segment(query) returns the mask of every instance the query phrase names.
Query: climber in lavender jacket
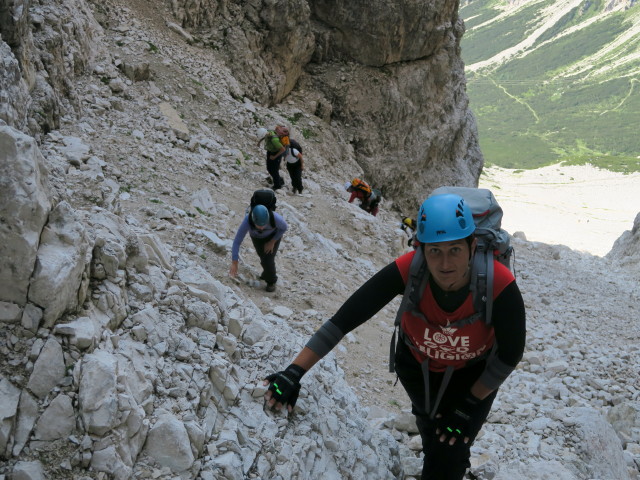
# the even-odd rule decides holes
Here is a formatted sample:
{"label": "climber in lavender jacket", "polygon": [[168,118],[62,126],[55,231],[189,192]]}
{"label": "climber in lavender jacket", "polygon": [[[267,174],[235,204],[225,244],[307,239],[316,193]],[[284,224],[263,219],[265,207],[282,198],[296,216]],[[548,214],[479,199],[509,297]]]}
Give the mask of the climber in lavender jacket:
{"label": "climber in lavender jacket", "polygon": [[266,290],[270,292],[275,291],[275,286],[278,278],[276,273],[275,258],[282,238],[288,227],[287,223],[281,215],[268,209],[263,205],[256,205],[244,218],[237,231],[232,247],[232,261],[229,273],[232,277],[237,276],[240,246],[248,232],[259,257],[263,271],[259,278],[267,282]]}

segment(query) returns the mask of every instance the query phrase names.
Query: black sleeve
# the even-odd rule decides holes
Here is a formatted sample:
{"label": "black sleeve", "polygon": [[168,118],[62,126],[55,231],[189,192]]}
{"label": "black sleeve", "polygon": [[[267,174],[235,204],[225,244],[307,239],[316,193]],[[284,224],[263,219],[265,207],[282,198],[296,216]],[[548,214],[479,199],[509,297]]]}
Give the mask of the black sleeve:
{"label": "black sleeve", "polygon": [[515,281],[512,281],[501,293],[494,301],[493,308],[492,321],[498,346],[497,355],[500,360],[507,365],[515,367],[521,359],[524,351],[526,336],[526,326],[524,302],[520,291]]}
{"label": "black sleeve", "polygon": [[404,292],[404,283],[397,265],[393,262],[385,267],[377,273],[362,286],[344,303],[333,317],[324,323],[318,331],[311,337],[306,346],[321,358],[331,351],[339,342],[343,336],[365,322],[373,316],[396,296]]}
{"label": "black sleeve", "polygon": [[378,272],[365,283],[346,301],[329,321],[335,325],[345,335],[367,321],[398,295],[403,295],[405,286],[400,272],[394,260]]}
{"label": "black sleeve", "polygon": [[513,371],[523,355],[526,336],[526,327],[524,303],[519,289],[514,281],[506,287],[494,301],[492,319],[497,347],[496,355],[490,358],[479,380],[484,385],[492,390],[496,390]]}

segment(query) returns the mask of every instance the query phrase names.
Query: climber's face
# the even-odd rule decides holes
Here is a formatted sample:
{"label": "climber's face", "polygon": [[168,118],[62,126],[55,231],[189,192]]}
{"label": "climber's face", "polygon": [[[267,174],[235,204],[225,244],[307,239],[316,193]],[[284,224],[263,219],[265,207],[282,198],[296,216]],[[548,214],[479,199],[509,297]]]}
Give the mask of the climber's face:
{"label": "climber's face", "polygon": [[425,244],[423,249],[428,268],[436,283],[445,291],[453,291],[458,290],[467,284],[470,280],[469,274],[471,253],[475,248],[476,239],[474,239],[470,246],[465,239],[451,241]]}

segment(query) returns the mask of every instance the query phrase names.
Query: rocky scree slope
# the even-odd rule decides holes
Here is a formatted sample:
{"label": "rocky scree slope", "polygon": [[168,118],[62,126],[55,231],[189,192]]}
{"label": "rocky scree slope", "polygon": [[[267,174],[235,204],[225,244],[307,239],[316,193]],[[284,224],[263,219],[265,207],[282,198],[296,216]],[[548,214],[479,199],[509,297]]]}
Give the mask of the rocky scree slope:
{"label": "rocky scree slope", "polygon": [[[82,2],[76,0],[55,5],[45,1],[28,8],[9,7],[1,30],[19,61],[29,62],[35,74],[23,79],[30,91],[39,88],[35,102],[28,107],[31,134],[55,128],[62,108],[78,106],[71,78],[91,68],[101,48],[98,41],[103,32],[120,30],[120,12],[129,6],[142,26],[162,30],[182,48],[199,52],[201,57],[216,59],[206,65],[205,75],[219,76],[235,99],[247,98],[270,106],[281,103],[284,98],[294,101],[300,110],[336,127],[323,155],[331,162],[342,161],[341,155],[334,155],[332,144],[342,145],[363,169],[369,180],[407,209],[423,199],[422,192],[445,183],[476,186],[483,159],[478,147],[475,121],[469,109],[459,45],[464,26],[457,15],[457,3],[452,1],[426,5],[422,2],[368,2],[366,9],[350,2],[262,1],[222,2],[218,5],[178,1],[152,6],[145,2]],[[131,49],[132,41],[123,36],[109,51],[117,54],[122,48]],[[133,70],[131,65],[119,65],[132,78],[143,79],[148,72]],[[154,51],[155,45],[137,44],[137,53]],[[8,105],[20,105],[18,96],[8,96]],[[309,135],[319,135],[312,129]]]}

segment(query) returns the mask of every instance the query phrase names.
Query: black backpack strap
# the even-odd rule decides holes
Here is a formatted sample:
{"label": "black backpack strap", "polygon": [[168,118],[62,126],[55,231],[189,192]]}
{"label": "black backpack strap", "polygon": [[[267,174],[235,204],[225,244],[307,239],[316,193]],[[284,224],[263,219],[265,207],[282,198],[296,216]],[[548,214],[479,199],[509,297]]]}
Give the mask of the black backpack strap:
{"label": "black backpack strap", "polygon": [[429,414],[429,418],[432,419],[434,418],[440,403],[442,399],[454,371],[454,367],[450,365],[447,366],[441,383],[433,406],[430,412],[429,409],[430,406],[428,384],[429,371],[423,368],[423,376],[425,376],[425,394],[427,395],[425,401],[425,411]]}
{"label": "black backpack strap", "polygon": [[487,279],[486,300],[486,304],[485,323],[490,326],[492,322],[493,293],[494,281],[494,266],[493,255],[490,251],[487,256]]}
{"label": "black backpack strap", "polygon": [[252,219],[252,215],[253,206],[249,206],[246,213],[250,227],[250,228],[254,229],[255,227],[255,225]]}
{"label": "black backpack strap", "polygon": [[[488,251],[487,244],[480,239],[478,239],[472,262],[470,289],[472,294],[473,305],[476,312],[480,312],[484,316],[485,322],[490,323],[491,316],[487,314],[487,309],[491,311],[491,307],[487,304],[492,303],[493,297],[488,295],[489,285],[491,288],[491,295],[493,288],[493,262],[492,253]],[[491,282],[489,282],[489,273],[491,276]]]}
{"label": "black backpack strap", "polygon": [[[429,416],[429,418],[433,419],[452,376],[455,370],[453,366],[447,366],[434,403],[432,408],[430,400],[430,394],[429,357],[426,357],[420,364],[423,380],[425,399],[424,407],[425,411]],[[419,350],[412,344],[410,340],[401,333],[400,337],[410,349],[419,352]]]}
{"label": "black backpack strap", "polygon": [[427,356],[421,364],[421,369],[423,377],[424,389],[425,401],[424,408],[428,416],[431,412],[430,401],[430,386],[429,363],[429,359]]}
{"label": "black backpack strap", "polygon": [[290,147],[294,148],[295,149],[299,151],[297,152],[304,153],[302,152],[302,148],[300,145],[296,140],[292,139],[290,139]]}
{"label": "black backpack strap", "polygon": [[395,361],[396,341],[396,337],[397,329],[395,326],[394,329],[390,343],[389,362],[389,372],[394,374],[395,370]]}
{"label": "black backpack strap", "polygon": [[394,322],[394,331],[391,339],[389,359],[389,372],[393,373],[395,369],[396,331],[400,326],[404,312],[414,310],[419,305],[422,293],[426,287],[429,277],[429,272],[426,266],[423,253],[421,249],[416,249],[415,253],[410,265],[408,278],[402,300]]}

